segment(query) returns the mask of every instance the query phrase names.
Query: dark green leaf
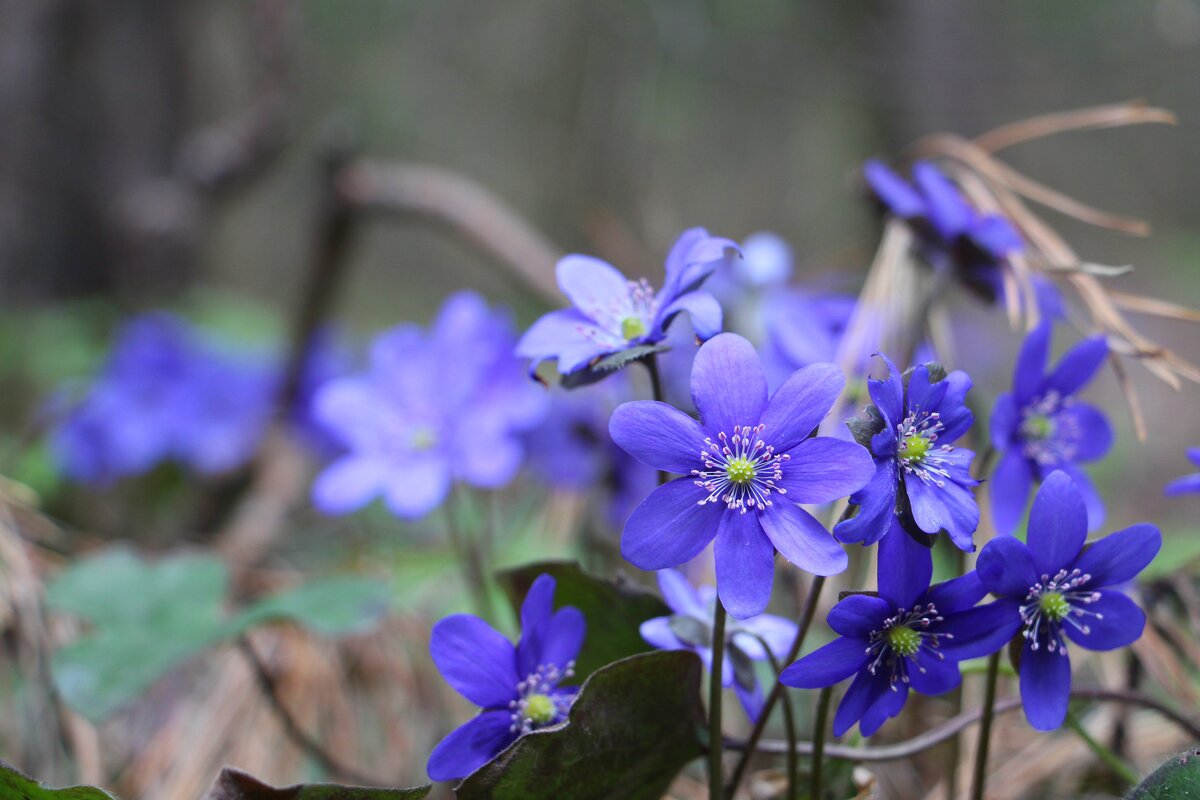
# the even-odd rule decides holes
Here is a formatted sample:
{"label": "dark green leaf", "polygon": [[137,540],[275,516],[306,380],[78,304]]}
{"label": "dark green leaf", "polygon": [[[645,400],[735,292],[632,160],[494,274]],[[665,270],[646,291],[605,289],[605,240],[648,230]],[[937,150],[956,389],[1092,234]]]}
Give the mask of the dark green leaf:
{"label": "dark green leaf", "polygon": [[296,785],[282,788],[274,788],[237,769],[225,768],[207,794],[204,800],[419,800],[427,796],[432,786],[427,785],[415,788],[376,788],[354,787],[320,783]]}
{"label": "dark green leaf", "polygon": [[4,762],[0,760],[0,800],[114,800],[113,796],[96,787],[82,786],[60,789],[50,789],[24,775]]}
{"label": "dark green leaf", "polygon": [[585,616],[587,628],[584,644],[576,664],[576,679],[581,681],[598,668],[627,656],[647,651],[652,648],[641,638],[639,624],[650,618],[670,615],[670,609],[657,597],[636,587],[616,583],[585,574],[575,561],[550,561],[531,564],[499,572],[496,577],[517,611],[533,581],[541,574],[549,574],[556,579],[555,608],[569,605],[579,608]]}
{"label": "dark green leaf", "polygon": [[583,368],[562,376],[560,382],[564,388],[576,388],[600,381],[612,373],[648,356],[668,351],[670,346],[660,344],[651,344],[647,345],[637,345],[602,358]]}
{"label": "dark green leaf", "polygon": [[883,417],[875,405],[866,405],[861,414],[850,419],[846,424],[856,442],[869,450],[871,446],[871,441],[874,436],[883,430],[885,423]]}
{"label": "dark green leaf", "polygon": [[1180,754],[1163,764],[1127,795],[1127,800],[1178,800],[1200,797],[1200,750],[1192,749]]}
{"label": "dark green leaf", "polygon": [[522,737],[493,760],[466,778],[456,791],[461,800],[550,800],[658,800],[683,766],[704,752],[698,734],[705,721],[699,694],[701,666],[698,656],[688,651],[663,651],[633,656],[596,671],[583,686],[565,725],[534,732]]}

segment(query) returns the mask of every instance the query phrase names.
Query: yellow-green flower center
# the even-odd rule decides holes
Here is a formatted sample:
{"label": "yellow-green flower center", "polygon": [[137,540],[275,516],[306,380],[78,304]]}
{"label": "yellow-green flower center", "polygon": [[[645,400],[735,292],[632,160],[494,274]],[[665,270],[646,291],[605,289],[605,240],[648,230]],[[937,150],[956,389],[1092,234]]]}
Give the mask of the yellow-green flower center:
{"label": "yellow-green flower center", "polygon": [[744,457],[737,457],[728,461],[726,465],[726,471],[728,479],[732,484],[744,485],[753,481],[756,474],[755,466],[750,460]]}
{"label": "yellow-green flower center", "polygon": [[1055,622],[1059,622],[1067,616],[1070,610],[1070,605],[1061,592],[1052,591],[1042,594],[1038,600],[1039,608],[1046,617]]}
{"label": "yellow-green flower center", "polygon": [[888,642],[894,652],[899,655],[905,657],[913,656],[920,648],[920,635],[910,627],[899,625],[890,629],[886,634]]}
{"label": "yellow-green flower center", "polygon": [[1021,431],[1026,439],[1037,440],[1043,440],[1048,438],[1054,433],[1054,423],[1048,416],[1041,414],[1030,414],[1024,418],[1021,424]]}
{"label": "yellow-green flower center", "polygon": [[423,425],[417,427],[412,431],[409,442],[412,450],[417,451],[426,451],[431,449],[437,445],[437,436],[436,432],[432,427]]}
{"label": "yellow-green flower center", "polygon": [[623,337],[628,341],[635,340],[647,334],[648,328],[645,321],[641,317],[635,316],[629,316],[621,320],[621,332]]}
{"label": "yellow-green flower center", "polygon": [[931,440],[918,433],[912,433],[902,439],[899,450],[899,455],[902,460],[913,462],[921,462],[933,447]]}
{"label": "yellow-green flower center", "polygon": [[556,704],[548,695],[537,693],[526,696],[525,701],[525,714],[527,718],[537,725],[544,725],[553,721],[557,712]]}

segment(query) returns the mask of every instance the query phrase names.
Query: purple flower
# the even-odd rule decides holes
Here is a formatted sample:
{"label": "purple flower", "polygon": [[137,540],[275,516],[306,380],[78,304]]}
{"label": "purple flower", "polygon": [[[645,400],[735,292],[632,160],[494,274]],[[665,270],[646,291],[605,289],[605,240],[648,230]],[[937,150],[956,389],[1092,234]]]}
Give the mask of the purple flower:
{"label": "purple flower", "polygon": [[[1167,496],[1175,496],[1187,493],[1200,493],[1200,472],[1178,478],[1168,483],[1163,490]],[[1190,461],[1200,468],[1200,448],[1189,448],[1187,454]]]}
{"label": "purple flower", "polygon": [[657,293],[646,280],[631,281],[611,265],[593,257],[572,253],[559,261],[556,270],[559,287],[574,307],[545,314],[526,332],[517,345],[517,354],[532,359],[531,370],[544,360],[555,359],[560,375],[575,375],[578,383],[598,380],[609,373],[602,371],[591,372],[586,368],[606,356],[640,345],[661,343],[672,320],[680,313],[688,313],[696,336],[704,341],[721,331],[722,313],[716,298],[697,287],[738,249],[734,242],[711,236],[701,227],[683,232],[667,257],[665,286]]}
{"label": "purple flower", "polygon": [[779,680],[787,686],[806,689],[825,688],[853,676],[854,680],[839,704],[833,723],[833,735],[840,736],[858,722],[862,736],[872,736],[886,720],[900,714],[911,688],[925,695],[940,695],[961,683],[958,661],[995,653],[1011,639],[1011,633],[996,635],[996,626],[1007,618],[1009,609],[995,605],[975,606],[987,594],[975,572],[931,587],[932,566],[927,549],[907,535],[893,518],[894,531],[880,541],[877,596],[855,593],[840,601],[830,612],[827,622],[840,637],[796,661],[782,672]]}
{"label": "purple flower", "polygon": [[654,468],[682,475],[655,490],[632,514],[625,525],[621,546],[624,558],[642,569],[661,570],[688,562],[715,539],[715,564],[719,597],[730,614],[742,620],[763,612],[770,598],[776,549],[790,562],[814,574],[830,575],[844,570],[848,556],[825,528],[799,505],[829,502],[859,489],[874,471],[869,454],[855,442],[809,437],[840,396],[844,375],[832,364],[816,364],[797,372],[768,399],[767,381],[757,354],[747,340],[732,334],[720,334],[700,347],[693,366],[690,385],[701,422],[662,402],[629,402],[616,409],[609,424],[613,440],[640,461]]}
{"label": "purple flower", "polygon": [[445,737],[432,752],[426,769],[431,779],[438,781],[462,778],[486,763],[525,733],[563,722],[578,691],[576,687],[561,687],[558,683],[573,676],[573,668],[585,635],[586,622],[580,609],[568,606],[553,611],[554,579],[543,573],[533,583],[521,607],[522,634],[516,646],[480,618],[465,613],[448,617],[434,625],[429,652],[443,677],[460,694],[483,709],[480,714]]}
{"label": "purple flower", "polygon": [[[753,664],[773,657],[777,662],[786,657],[797,633],[798,626],[782,617],[763,614],[743,620],[728,620],[725,631],[726,663],[722,672],[722,682],[725,687],[733,687],[751,721],[757,720],[764,698]],[[712,623],[716,592],[712,586],[701,586],[696,590],[681,573],[675,570],[663,570],[658,573],[658,583],[663,596],[674,615],[647,619],[640,627],[641,636],[655,648],[671,650],[687,649],[697,653],[708,668],[712,665]]]}
{"label": "purple flower", "polygon": [[789,289],[774,293],[764,301],[761,316],[764,327],[763,360],[773,384],[777,385],[794,371],[813,363],[836,362],[840,343],[855,310],[856,300],[853,296],[833,293],[817,293],[796,289]]}
{"label": "purple flower", "polygon": [[957,547],[968,552],[974,549],[972,538],[980,517],[972,489],[979,483],[968,474],[974,452],[949,446],[969,429],[974,416],[965,403],[965,396],[972,384],[970,378],[959,370],[946,375],[938,365],[919,365],[909,372],[906,384],[892,362],[883,356],[889,371],[887,380],[869,380],[868,389],[874,404],[866,409],[866,416],[851,421],[851,429],[859,442],[869,446],[877,467],[873,479],[849,499],[858,508],[857,515],[836,525],[834,532],[840,541],[874,544],[891,529],[891,518],[896,515],[907,532],[918,539],[945,531]]}
{"label": "purple flower", "polygon": [[991,540],[980,553],[976,569],[987,591],[1000,598],[995,605],[1008,607],[1007,621],[999,627],[1010,636],[1021,630],[1024,640],[1019,665],[1021,699],[1030,725],[1039,730],[1051,730],[1061,725],[1067,711],[1071,682],[1067,639],[1089,650],[1112,650],[1132,644],[1142,633],[1146,617],[1139,607],[1115,587],[1132,579],[1151,562],[1162,545],[1159,530],[1149,524],[1134,525],[1085,547],[1088,517],[1083,498],[1066,472],[1050,473],[1038,491],[1030,513],[1027,544],[1009,535]]}
{"label": "purple flower", "polygon": [[1012,392],[999,396],[992,412],[990,425],[992,445],[1001,456],[991,481],[992,513],[997,532],[1008,535],[1015,529],[1024,513],[1033,482],[1058,469],[1067,472],[1083,495],[1088,509],[1088,530],[1095,530],[1103,523],[1105,506],[1079,463],[1101,459],[1111,448],[1114,434],[1103,412],[1074,398],[1102,366],[1109,349],[1103,336],[1087,338],[1065,353],[1054,370],[1046,373],[1052,326],[1045,321],[1026,337],[1015,365]]}
{"label": "purple flower", "polygon": [[313,501],[320,510],[332,514],[354,511],[382,494],[389,509],[401,518],[418,518],[440,505],[455,479],[480,488],[499,488],[516,474],[524,454],[520,433],[539,423],[546,404],[545,393],[526,380],[521,363],[512,353],[513,331],[507,315],[489,309],[484,300],[473,292],[461,292],[446,299],[429,333],[414,325],[402,325],[379,336],[372,346],[369,373],[324,384],[314,398],[315,417],[349,450],[318,475],[313,487]]}

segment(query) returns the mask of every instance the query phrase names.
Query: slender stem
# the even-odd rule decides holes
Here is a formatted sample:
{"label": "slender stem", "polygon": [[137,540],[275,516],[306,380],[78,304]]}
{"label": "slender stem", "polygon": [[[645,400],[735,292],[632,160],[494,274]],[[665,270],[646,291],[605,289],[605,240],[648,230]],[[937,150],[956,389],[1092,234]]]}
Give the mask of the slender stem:
{"label": "slender stem", "polygon": [[1065,722],[1067,727],[1073,731],[1093,752],[1097,756],[1119,776],[1130,785],[1136,785],[1141,779],[1135,770],[1111,750],[1089,734],[1076,716],[1072,712],[1068,711]]}
{"label": "slender stem", "polygon": [[[767,696],[761,712],[752,729],[745,748],[736,765],[726,789],[726,798],[733,798],[748,766],[750,758],[765,729],[766,723],[775,704],[782,698],[785,688],[777,679],[771,693]],[[820,592],[825,582],[825,576],[814,576],[801,615],[800,625],[788,655],[784,660],[785,666],[795,661],[798,657],[815,613]]]}
{"label": "slender stem", "polygon": [[449,501],[443,504],[443,511],[451,541],[461,568],[463,579],[472,598],[477,615],[488,620],[493,620],[491,598],[486,582],[487,576],[480,548],[470,541],[458,524]]}
{"label": "slender stem", "polygon": [[832,687],[826,687],[821,690],[818,701],[817,713],[814,731],[810,800],[821,800],[823,791],[822,782],[823,777],[822,773],[824,754],[825,739],[832,696]]}
{"label": "slender stem", "polygon": [[[654,401],[665,402],[663,389],[657,361],[657,353],[651,353],[640,360],[649,374]],[[663,485],[668,481],[669,477],[668,472],[661,470],[657,470],[657,481],[659,485]]]}
{"label": "slender stem", "polygon": [[[961,761],[961,739],[957,736],[953,736],[948,743],[948,751],[945,767],[946,797],[952,800],[957,797],[959,765]],[[956,715],[963,711],[963,692],[961,683],[952,690],[950,698],[953,710]],[[954,546],[954,577],[960,576],[965,573],[966,563],[965,553]]]}
{"label": "slender stem", "polygon": [[1001,650],[989,657],[985,693],[980,730],[975,760],[971,796],[972,800],[982,800],[986,777],[986,766],[992,722],[994,717],[994,708]]}
{"label": "slender stem", "polygon": [[[790,696],[785,691],[781,701],[781,705],[784,717],[785,733],[789,748],[786,757],[787,791],[785,795],[786,800],[797,800],[798,772],[798,765],[799,759],[796,750],[797,739],[794,712]],[[756,636],[766,654],[773,671],[777,676],[781,673],[784,667],[778,662],[764,638]]]}
{"label": "slender stem", "polygon": [[712,643],[712,663],[710,679],[709,704],[709,741],[708,756],[710,800],[720,798],[723,784],[722,767],[723,748],[722,723],[722,678],[725,644],[726,611],[719,599],[714,603]]}

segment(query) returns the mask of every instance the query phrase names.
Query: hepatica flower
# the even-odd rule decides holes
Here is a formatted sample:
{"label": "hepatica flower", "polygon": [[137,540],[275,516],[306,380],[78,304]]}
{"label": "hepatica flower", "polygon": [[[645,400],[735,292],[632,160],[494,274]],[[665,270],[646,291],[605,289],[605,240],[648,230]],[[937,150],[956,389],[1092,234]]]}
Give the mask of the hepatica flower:
{"label": "hepatica flower", "polygon": [[1109,422],[1100,410],[1074,397],[1102,366],[1108,351],[1104,336],[1089,337],[1066,352],[1053,371],[1046,373],[1052,326],[1045,321],[1029,334],[1023,344],[1015,366],[1012,392],[999,396],[993,409],[990,426],[992,445],[1001,456],[991,482],[993,520],[999,533],[1012,533],[1022,517],[1033,484],[1057,469],[1068,473],[1084,497],[1088,510],[1089,531],[1103,523],[1104,507],[1100,497],[1078,463],[1101,459],[1110,449],[1114,438]]}
{"label": "hepatica flower", "polygon": [[348,451],[319,474],[313,486],[314,505],[328,514],[354,511],[381,495],[391,512],[403,518],[419,518],[440,504],[455,479],[480,488],[500,488],[514,476],[524,457],[521,433],[539,423],[546,404],[545,393],[527,380],[520,361],[512,353],[513,331],[507,315],[490,309],[479,295],[463,291],[447,299],[428,333],[415,325],[402,325],[379,336],[372,346],[370,372],[323,384],[314,398],[314,415]]}
{"label": "hepatica flower", "polygon": [[590,372],[587,368],[607,356],[641,345],[653,345],[662,342],[673,319],[682,312],[689,315],[696,337],[705,341],[721,330],[722,312],[714,296],[698,288],[713,271],[738,251],[735,242],[711,236],[701,227],[683,232],[667,256],[665,285],[658,292],[645,280],[631,281],[610,264],[593,257],[576,254],[566,256],[557,263],[556,271],[559,287],[571,302],[573,307],[544,315],[526,332],[517,345],[517,354],[532,359],[532,370],[542,361],[556,359],[559,374],[574,376],[578,384],[604,378],[605,371]]}
{"label": "hepatica flower", "polygon": [[633,513],[625,524],[621,545],[623,557],[642,569],[659,570],[689,562],[713,540],[718,592],[723,606],[736,618],[744,619],[762,613],[770,599],[776,550],[790,562],[813,574],[832,575],[846,568],[847,554],[823,526],[798,504],[829,502],[857,490],[870,478],[874,467],[867,451],[853,442],[809,437],[840,395],[845,378],[832,364],[813,365],[797,372],[768,399],[767,381],[757,354],[746,339],[732,334],[719,334],[699,348],[691,375],[692,396],[701,418],[699,422],[665,403],[641,401],[618,406],[609,424],[613,440],[637,459],[654,468],[683,475],[656,489]]}
{"label": "hepatica flower", "polygon": [[[1164,489],[1166,496],[1175,496],[1188,493],[1200,493],[1200,472],[1178,478],[1168,483]],[[1190,461],[1200,469],[1200,448],[1189,448],[1187,454]]]}
{"label": "hepatica flower", "polygon": [[[729,620],[725,630],[727,664],[723,667],[722,682],[725,687],[733,687],[751,721],[757,720],[763,704],[763,693],[757,678],[753,662],[785,658],[797,634],[797,625],[781,617],[762,614],[743,620]],[[697,653],[708,668],[712,667],[712,623],[716,592],[712,586],[693,587],[681,573],[675,570],[663,570],[658,573],[658,583],[664,599],[674,613],[669,616],[653,618],[641,623],[640,630],[642,637],[657,649],[687,649]]]}
{"label": "hepatica flower", "polygon": [[901,713],[910,688],[925,695],[939,695],[960,684],[959,661],[994,653],[1006,644],[1012,632],[997,631],[997,624],[1006,619],[1008,609],[994,605],[975,606],[987,594],[977,575],[973,573],[930,587],[932,566],[926,550],[893,522],[896,530],[882,539],[879,552],[878,595],[853,594],[840,601],[829,614],[828,623],[840,637],[798,660],[781,673],[780,680],[786,685],[802,689],[824,688],[854,677],[835,714],[832,732],[839,737],[857,723],[863,736],[873,735],[887,720]]}
{"label": "hepatica flower", "polygon": [[975,549],[971,538],[979,522],[979,511],[971,489],[979,483],[968,474],[974,452],[951,445],[967,431],[974,418],[964,399],[972,383],[966,373],[957,370],[947,375],[937,364],[919,365],[910,372],[906,383],[891,361],[884,357],[889,373],[886,380],[869,380],[868,389],[874,405],[850,424],[858,442],[869,447],[874,458],[875,474],[867,485],[850,497],[851,504],[859,506],[855,516],[836,525],[834,532],[840,541],[874,544],[891,529],[891,516],[897,516],[907,532],[918,537],[946,532],[957,547],[968,552]]}
{"label": "hepatica flower", "polygon": [[433,627],[430,652],[442,676],[459,694],[482,708],[481,713],[442,739],[431,755],[426,769],[431,779],[439,781],[462,778],[489,761],[524,733],[564,722],[578,688],[558,685],[571,676],[587,628],[581,611],[569,606],[553,611],[554,579],[544,573],[534,581],[520,609],[522,633],[516,646],[480,618],[465,614],[449,616]]}
{"label": "hepatica flower", "polygon": [[1090,650],[1110,650],[1127,646],[1141,636],[1146,616],[1131,599],[1115,588],[1131,580],[1151,562],[1162,545],[1159,530],[1149,524],[1135,525],[1086,546],[1087,516],[1084,501],[1068,474],[1058,470],[1047,477],[1037,493],[1030,512],[1027,544],[1011,536],[996,537],[981,550],[976,569],[986,589],[1001,599],[995,604],[1008,608],[1007,622],[1000,626],[1010,636],[1020,631],[1024,639],[1019,666],[1021,696],[1027,720],[1037,730],[1053,730],[1062,724],[1067,710],[1071,683],[1068,641]]}

